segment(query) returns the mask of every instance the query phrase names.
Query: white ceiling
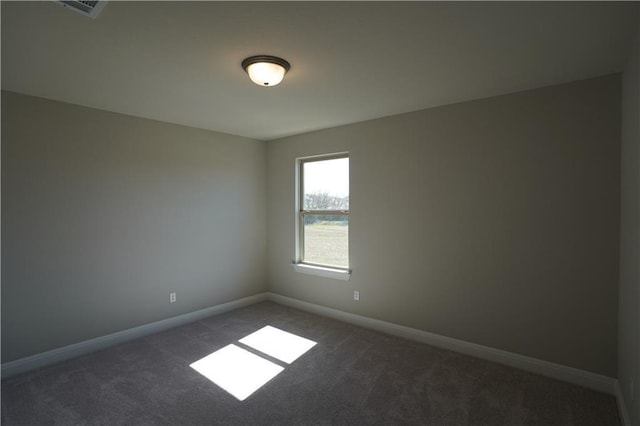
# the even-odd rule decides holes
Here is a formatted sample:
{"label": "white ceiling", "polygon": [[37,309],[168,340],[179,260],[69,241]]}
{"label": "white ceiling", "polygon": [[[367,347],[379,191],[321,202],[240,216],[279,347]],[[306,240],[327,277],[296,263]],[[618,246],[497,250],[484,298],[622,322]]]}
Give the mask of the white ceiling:
{"label": "white ceiling", "polygon": [[[2,2],[2,89],[138,116],[265,140],[436,106],[620,72],[629,51],[629,42],[638,4],[610,2],[446,2],[110,2],[95,21],[50,2]],[[259,53],[285,57],[293,66],[281,85],[267,89],[252,84],[239,65],[245,57]]]}

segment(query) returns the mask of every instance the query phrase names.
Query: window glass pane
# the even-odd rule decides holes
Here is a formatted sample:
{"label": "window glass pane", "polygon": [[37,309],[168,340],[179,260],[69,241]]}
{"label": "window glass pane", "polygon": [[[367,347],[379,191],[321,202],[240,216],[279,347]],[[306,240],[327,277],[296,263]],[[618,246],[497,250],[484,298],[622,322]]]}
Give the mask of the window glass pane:
{"label": "window glass pane", "polygon": [[348,215],[322,215],[304,214],[304,262],[344,268],[348,268]]}
{"label": "window glass pane", "polygon": [[349,210],[349,158],[339,158],[337,159],[303,162],[303,182],[304,210]]}

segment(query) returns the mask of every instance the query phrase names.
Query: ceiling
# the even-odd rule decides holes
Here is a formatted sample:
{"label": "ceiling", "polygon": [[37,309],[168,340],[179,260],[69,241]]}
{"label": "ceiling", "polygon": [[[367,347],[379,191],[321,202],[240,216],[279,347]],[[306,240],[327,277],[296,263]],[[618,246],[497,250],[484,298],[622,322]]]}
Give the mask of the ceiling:
{"label": "ceiling", "polygon": [[[627,57],[638,4],[611,2],[201,2],[109,2],[95,21],[51,2],[2,2],[2,89],[143,117],[266,140],[405,112],[620,72]],[[267,54],[285,57],[293,67],[279,86],[266,88],[252,84],[239,65],[245,56]]]}

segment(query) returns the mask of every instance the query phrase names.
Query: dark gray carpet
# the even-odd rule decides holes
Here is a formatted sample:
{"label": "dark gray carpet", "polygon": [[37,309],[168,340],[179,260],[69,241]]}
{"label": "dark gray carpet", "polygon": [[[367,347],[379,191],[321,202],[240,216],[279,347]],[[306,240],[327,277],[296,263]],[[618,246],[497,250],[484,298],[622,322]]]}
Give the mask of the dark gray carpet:
{"label": "dark gray carpet", "polygon": [[[268,302],[264,302],[211,318],[2,381],[2,425],[314,425],[415,424],[438,425],[620,425],[616,404],[612,396],[485,361],[397,338]],[[316,346],[290,365],[281,373],[242,403],[189,367],[191,363],[265,326],[270,325],[318,342]]]}

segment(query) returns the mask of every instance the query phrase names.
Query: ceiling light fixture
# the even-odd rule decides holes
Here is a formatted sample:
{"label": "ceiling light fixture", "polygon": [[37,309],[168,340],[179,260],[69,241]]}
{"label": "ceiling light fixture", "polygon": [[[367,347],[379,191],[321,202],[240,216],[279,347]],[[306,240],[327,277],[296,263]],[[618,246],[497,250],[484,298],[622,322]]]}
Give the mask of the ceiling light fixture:
{"label": "ceiling light fixture", "polygon": [[265,87],[275,86],[281,82],[287,72],[290,68],[290,64],[284,59],[272,56],[264,55],[250,56],[242,61],[242,67],[247,73],[252,81],[256,84]]}

